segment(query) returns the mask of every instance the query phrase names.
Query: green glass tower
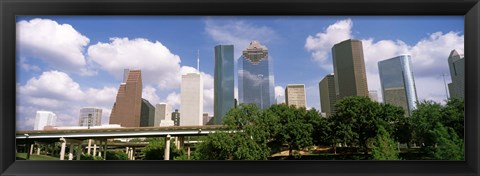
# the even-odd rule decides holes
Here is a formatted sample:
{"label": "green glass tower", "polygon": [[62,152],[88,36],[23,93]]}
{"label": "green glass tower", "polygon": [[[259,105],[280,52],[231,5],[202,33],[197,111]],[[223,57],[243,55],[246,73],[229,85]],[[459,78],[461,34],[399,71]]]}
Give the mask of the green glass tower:
{"label": "green glass tower", "polygon": [[218,125],[222,124],[222,120],[224,116],[230,109],[234,107],[234,53],[233,55],[234,49],[233,45],[216,45],[215,48],[215,54],[214,77],[214,124]]}

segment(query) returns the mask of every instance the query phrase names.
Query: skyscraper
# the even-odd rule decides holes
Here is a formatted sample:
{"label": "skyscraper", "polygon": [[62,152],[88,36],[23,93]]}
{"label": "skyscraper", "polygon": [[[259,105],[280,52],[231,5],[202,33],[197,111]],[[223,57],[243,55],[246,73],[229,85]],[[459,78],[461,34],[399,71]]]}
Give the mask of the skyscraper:
{"label": "skyscraper", "polygon": [[37,111],[34,125],[34,130],[44,130],[44,127],[47,126],[55,126],[57,117],[53,112],[47,111]]}
{"label": "skyscraper", "polygon": [[396,57],[378,62],[379,73],[382,91],[383,98],[383,102],[387,103],[401,107],[406,110],[406,115],[411,115],[412,112],[416,107],[417,96],[411,62],[411,55],[402,55]]}
{"label": "skyscraper", "polygon": [[203,125],[203,81],[201,75],[198,73],[189,73],[185,75],[182,75],[181,90],[181,101],[180,114],[182,115],[182,119],[180,122],[180,126],[199,126]]}
{"label": "skyscraper", "polygon": [[152,127],[154,126],[155,114],[155,107],[147,100],[142,98],[141,110],[140,127]]}
{"label": "skyscraper", "polygon": [[306,107],[306,100],[305,85],[303,84],[288,84],[286,88],[285,89],[285,98],[287,106],[294,105],[297,107]]}
{"label": "skyscraper", "polygon": [[358,40],[349,39],[334,45],[332,49],[334,72],[336,95],[337,93],[337,101],[344,97],[351,96],[363,96],[368,97],[368,89],[367,82],[364,59],[362,42]]}
{"label": "skyscraper", "polygon": [[335,83],[334,74],[329,74],[324,77],[319,83],[320,102],[321,104],[321,112],[325,113],[327,117],[330,117],[334,112],[335,114],[336,93],[335,88]]}
{"label": "skyscraper", "polygon": [[173,111],[171,115],[171,119],[174,123],[174,126],[180,126],[180,120],[181,122],[180,117],[180,111],[179,113],[178,109],[175,109],[174,113]]}
{"label": "skyscraper", "polygon": [[[114,103],[110,117],[110,124],[118,124],[124,127],[139,127],[140,125],[141,108],[142,100],[141,96],[142,94],[142,85],[141,70],[130,70],[126,69],[125,72],[128,72],[126,79],[120,86],[116,98],[116,102]],[[126,75],[126,73],[123,74]]]}
{"label": "skyscraper", "polygon": [[169,105],[165,103],[159,103],[161,104],[157,104],[155,110],[155,115],[154,126],[157,127],[160,125],[161,120],[171,120],[172,112],[172,107]]}
{"label": "skyscraper", "polygon": [[376,90],[369,90],[369,97],[372,101],[379,102],[378,94]]}
{"label": "skyscraper", "polygon": [[450,95],[450,97],[455,98],[464,99],[465,69],[465,60],[464,56],[459,54],[456,50],[452,50],[448,59],[450,73],[452,81],[452,83],[448,84]]}
{"label": "skyscraper", "polygon": [[101,124],[102,113],[102,109],[100,108],[90,107],[87,107],[80,109],[79,122],[79,126],[100,126]]}
{"label": "skyscraper", "polygon": [[239,60],[238,78],[239,80],[238,86],[239,92],[239,99],[240,103],[248,104],[253,103],[262,109],[268,108],[271,105],[275,103],[274,80],[272,61],[272,59],[268,57],[268,49],[257,41],[252,41],[248,47],[243,51],[242,55]]}
{"label": "skyscraper", "polygon": [[233,45],[216,45],[215,48],[215,59],[214,82],[214,123],[218,125],[222,124],[223,117],[230,109],[234,107],[234,58],[233,53],[234,49]]}

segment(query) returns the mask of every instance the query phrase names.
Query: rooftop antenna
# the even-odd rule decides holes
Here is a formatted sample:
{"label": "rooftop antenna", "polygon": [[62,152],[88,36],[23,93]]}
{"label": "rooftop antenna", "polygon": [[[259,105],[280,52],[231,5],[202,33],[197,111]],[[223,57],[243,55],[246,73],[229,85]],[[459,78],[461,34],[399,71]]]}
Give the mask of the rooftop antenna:
{"label": "rooftop antenna", "polygon": [[199,66],[200,59],[199,58],[199,49],[197,49],[197,69],[198,73],[200,73]]}

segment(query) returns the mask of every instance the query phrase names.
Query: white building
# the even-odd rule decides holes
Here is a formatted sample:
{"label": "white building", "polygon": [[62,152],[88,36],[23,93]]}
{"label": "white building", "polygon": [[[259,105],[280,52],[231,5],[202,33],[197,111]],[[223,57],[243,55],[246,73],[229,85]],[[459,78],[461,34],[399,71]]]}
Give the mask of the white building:
{"label": "white building", "polygon": [[180,126],[199,126],[203,125],[203,81],[201,75],[198,73],[190,73],[182,76],[181,91],[181,104],[180,111],[181,117]]}
{"label": "white building", "polygon": [[35,122],[34,126],[34,130],[44,130],[44,127],[47,126],[55,126],[57,117],[56,116],[53,112],[47,111],[37,111],[36,114]]}
{"label": "white building", "polygon": [[102,109],[101,108],[91,107],[87,107],[80,109],[79,122],[79,126],[100,126],[101,124],[102,113]]}
{"label": "white building", "polygon": [[305,85],[303,84],[288,84],[286,88],[285,89],[285,96],[286,104],[290,106],[290,105],[294,105],[297,107],[306,107],[306,100]]}
{"label": "white building", "polygon": [[160,126],[161,121],[164,120],[171,120],[172,107],[170,105],[163,103],[159,103],[161,104],[156,104],[155,113],[154,122],[154,126],[156,127]]}

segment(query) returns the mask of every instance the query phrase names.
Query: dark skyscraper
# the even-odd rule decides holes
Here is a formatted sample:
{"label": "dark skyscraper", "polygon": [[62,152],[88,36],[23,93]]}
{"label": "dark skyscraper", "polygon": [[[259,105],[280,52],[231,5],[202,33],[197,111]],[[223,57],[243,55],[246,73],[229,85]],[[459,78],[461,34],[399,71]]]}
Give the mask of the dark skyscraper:
{"label": "dark skyscraper", "polygon": [[240,103],[248,104],[253,103],[262,109],[268,108],[271,105],[275,103],[274,80],[272,61],[272,59],[268,57],[268,49],[257,41],[252,41],[248,47],[244,50],[238,62],[239,63],[238,76],[239,82],[238,86],[239,92],[239,97]]}
{"label": "dark skyscraper", "polygon": [[351,96],[363,96],[368,97],[368,88],[366,74],[363,51],[362,42],[358,40],[349,39],[334,45],[332,49],[334,72],[335,84],[337,96],[337,101],[344,97]]}
{"label": "dark skyscraper", "polygon": [[233,56],[234,49],[233,45],[216,45],[215,48],[215,59],[214,82],[214,124],[222,124],[223,117],[230,109],[234,107],[234,54]]}
{"label": "dark skyscraper", "polygon": [[141,106],[142,100],[141,96],[142,94],[142,85],[141,70],[125,70],[125,72],[128,72],[128,76],[124,78],[124,82],[120,86],[117,95],[116,100],[113,106],[111,114],[109,124],[118,124],[124,127],[139,127],[140,125]]}
{"label": "dark skyscraper", "polygon": [[147,100],[142,98],[141,111],[140,127],[152,127],[154,126],[155,114],[155,107]]}
{"label": "dark skyscraper", "polygon": [[330,117],[335,111],[336,96],[335,87],[334,74],[330,74],[326,76],[319,82],[319,88],[321,107],[321,112],[325,113],[327,117]]}

